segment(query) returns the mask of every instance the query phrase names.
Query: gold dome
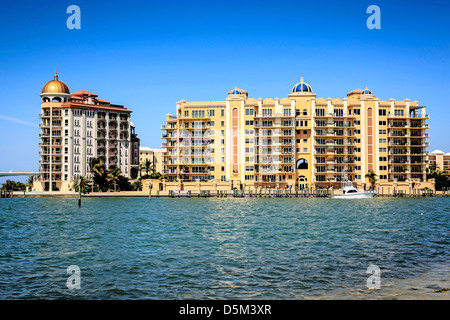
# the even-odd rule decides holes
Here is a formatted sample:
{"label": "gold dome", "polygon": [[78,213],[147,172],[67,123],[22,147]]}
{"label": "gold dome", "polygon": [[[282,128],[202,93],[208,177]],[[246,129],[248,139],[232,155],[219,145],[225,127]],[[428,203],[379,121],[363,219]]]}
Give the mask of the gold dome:
{"label": "gold dome", "polygon": [[41,93],[59,93],[70,94],[70,92],[68,86],[63,82],[59,80],[58,81],[58,76],[56,71],[55,69],[55,74],[54,79],[46,83],[43,88]]}

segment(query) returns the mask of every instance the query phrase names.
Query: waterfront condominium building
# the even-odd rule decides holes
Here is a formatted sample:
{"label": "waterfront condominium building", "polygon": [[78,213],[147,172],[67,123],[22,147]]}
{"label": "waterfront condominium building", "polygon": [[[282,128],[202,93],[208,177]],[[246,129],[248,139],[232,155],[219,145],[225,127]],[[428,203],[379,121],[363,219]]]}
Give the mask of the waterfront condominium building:
{"label": "waterfront condominium building", "polygon": [[132,111],[120,105],[116,105],[100,98],[95,94],[83,90],[71,94],[67,85],[58,79],[56,72],[53,80],[47,82],[41,92],[40,136],[40,165],[39,170],[41,174],[36,189],[47,191],[68,191],[74,180],[81,176],[91,177],[91,172],[89,164],[91,158],[98,158],[106,170],[119,167],[123,175],[132,178],[138,176],[139,154],[139,141],[130,117]]}
{"label": "waterfront condominium building", "polygon": [[247,91],[237,88],[229,91],[225,101],[193,102],[177,101],[175,115],[168,114],[163,126],[164,170],[169,180],[198,181],[231,181],[240,186],[262,187],[267,186],[279,188],[290,186],[302,188],[309,187],[322,188],[339,187],[343,179],[349,179],[362,188],[370,186],[366,174],[373,170],[379,182],[426,181],[426,177],[428,125],[425,121],[430,117],[425,112],[425,107],[407,99],[400,101],[393,100],[381,101],[368,88],[350,91],[344,99],[317,98],[312,89],[303,79],[294,86],[286,98],[249,99]]}
{"label": "waterfront condominium building", "polygon": [[434,150],[429,157],[429,164],[430,166],[434,164],[437,170],[443,171],[450,172],[450,153],[444,153],[443,151],[439,150]]}

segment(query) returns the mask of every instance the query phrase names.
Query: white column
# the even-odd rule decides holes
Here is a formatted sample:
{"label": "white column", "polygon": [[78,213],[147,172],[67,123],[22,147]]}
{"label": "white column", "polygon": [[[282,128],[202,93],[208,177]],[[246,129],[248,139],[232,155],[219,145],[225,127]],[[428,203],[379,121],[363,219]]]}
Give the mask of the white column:
{"label": "white column", "polygon": [[80,136],[81,141],[80,154],[81,164],[81,175],[86,176],[86,140],[87,136],[86,127],[86,110],[82,110],[81,125],[81,130],[80,128],[81,134],[81,138]]}
{"label": "white column", "polygon": [[331,98],[327,98],[327,111],[328,115],[326,116],[333,116],[334,109],[332,103],[331,105],[332,100]]}
{"label": "white column", "polygon": [[229,180],[231,176],[231,172],[232,168],[231,169],[232,143],[232,133],[230,117],[230,102],[226,100],[225,119],[225,133],[226,137],[225,144],[226,142],[226,147],[225,154],[226,152],[225,163],[226,179]]}
{"label": "white column", "polygon": [[364,177],[366,173],[366,155],[368,151],[367,148],[366,135],[367,137],[367,129],[366,118],[365,105],[364,101],[361,101],[360,117],[361,125],[361,179],[361,183],[365,183],[365,179]]}
{"label": "white column", "polygon": [[241,169],[240,167],[241,173],[241,183],[245,183],[245,163],[246,165],[245,158],[245,115],[244,100],[242,100],[241,103],[241,109],[239,123],[239,141],[240,159]]}
{"label": "white column", "polygon": [[[375,107],[373,119],[373,127],[372,125],[373,130],[374,144],[373,142],[374,150],[374,161],[373,161],[375,172],[378,178],[379,178],[380,175],[379,170],[379,150],[380,146],[379,141],[379,101],[375,101]],[[386,142],[388,142],[387,139]]]}

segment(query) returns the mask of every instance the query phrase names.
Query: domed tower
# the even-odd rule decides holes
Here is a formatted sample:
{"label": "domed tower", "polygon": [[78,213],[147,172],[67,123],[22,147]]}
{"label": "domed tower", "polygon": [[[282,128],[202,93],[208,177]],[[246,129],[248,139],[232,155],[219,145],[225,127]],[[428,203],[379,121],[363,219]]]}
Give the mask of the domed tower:
{"label": "domed tower", "polygon": [[41,102],[65,102],[69,101],[70,97],[70,91],[67,85],[63,82],[58,79],[57,70],[55,69],[54,79],[50,81],[45,84],[40,95],[41,97]]}
{"label": "domed tower", "polygon": [[290,96],[297,96],[314,95],[313,92],[313,91],[310,85],[304,82],[303,77],[301,77],[301,81],[295,85],[292,89]]}
{"label": "domed tower", "polygon": [[39,127],[41,131],[39,135],[40,139],[40,172],[41,190],[46,191],[52,191],[61,190],[62,184],[63,124],[63,104],[69,101],[71,96],[68,86],[63,82],[58,79],[56,68],[54,78],[45,84],[40,95],[41,97],[41,113],[39,117],[41,120]]}

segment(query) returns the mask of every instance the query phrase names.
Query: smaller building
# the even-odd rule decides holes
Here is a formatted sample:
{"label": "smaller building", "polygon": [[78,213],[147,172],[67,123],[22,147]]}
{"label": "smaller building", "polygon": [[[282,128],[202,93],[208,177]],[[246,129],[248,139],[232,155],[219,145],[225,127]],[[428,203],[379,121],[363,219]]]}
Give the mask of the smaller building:
{"label": "smaller building", "polygon": [[140,164],[144,163],[147,159],[151,161],[152,163],[152,169],[156,172],[163,173],[163,154],[166,150],[146,147],[140,147],[139,150],[139,162]]}
{"label": "smaller building", "polygon": [[436,164],[436,168],[442,171],[446,171],[449,172],[450,170],[450,152],[446,153],[440,150],[435,150],[430,154],[429,158],[429,162],[430,166],[434,164]]}

